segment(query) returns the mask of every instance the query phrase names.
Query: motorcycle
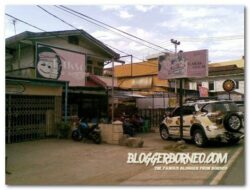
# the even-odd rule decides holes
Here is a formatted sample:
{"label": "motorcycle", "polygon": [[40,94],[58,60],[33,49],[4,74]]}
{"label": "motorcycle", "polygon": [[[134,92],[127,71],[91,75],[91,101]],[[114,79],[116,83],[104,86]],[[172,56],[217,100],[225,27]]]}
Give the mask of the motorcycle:
{"label": "motorcycle", "polygon": [[92,140],[93,140],[94,143],[99,144],[101,143],[101,132],[99,126],[98,128],[98,124],[94,124],[90,126],[89,126],[87,122],[84,122],[80,121],[77,128],[72,131],[72,139],[75,141],[80,141],[84,138],[86,138]]}

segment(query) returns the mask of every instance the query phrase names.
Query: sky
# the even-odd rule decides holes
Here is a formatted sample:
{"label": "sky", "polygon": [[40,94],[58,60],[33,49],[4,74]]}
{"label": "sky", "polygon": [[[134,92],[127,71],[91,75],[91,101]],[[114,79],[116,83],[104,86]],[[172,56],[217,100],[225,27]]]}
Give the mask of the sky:
{"label": "sky", "polygon": [[[244,54],[244,6],[232,5],[188,5],[184,6],[178,5],[89,5],[67,6],[84,14],[117,28],[163,47],[174,52],[174,45],[170,43],[170,39],[175,39],[181,42],[177,50],[190,51],[204,49],[208,49],[210,62],[215,62],[240,59]],[[155,47],[152,49],[135,41],[126,38],[114,32],[106,30],[100,27],[69,14],[51,5],[44,6],[43,7],[78,28],[84,30],[104,43],[128,54],[134,55],[134,61],[138,62],[145,59],[152,54],[157,54],[163,50]],[[5,12],[43,29],[47,31],[66,30],[74,29],[49,15],[34,5],[20,5],[16,6],[10,5],[6,7]],[[13,20],[5,15],[5,37],[9,37],[15,34]],[[27,30],[37,32],[41,32],[16,20],[16,33],[20,33]],[[121,55],[125,55],[117,50],[114,50]]]}

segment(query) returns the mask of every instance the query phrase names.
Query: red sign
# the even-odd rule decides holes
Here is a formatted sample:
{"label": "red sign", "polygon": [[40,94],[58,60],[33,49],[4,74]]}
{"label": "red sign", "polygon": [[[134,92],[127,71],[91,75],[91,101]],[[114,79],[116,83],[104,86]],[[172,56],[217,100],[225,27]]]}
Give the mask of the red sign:
{"label": "red sign", "polygon": [[208,97],[208,89],[204,87],[200,86],[199,87],[199,93],[200,97]]}
{"label": "red sign", "polygon": [[56,80],[69,81],[69,86],[85,86],[85,54],[80,53],[68,50],[50,46],[39,44],[37,44],[36,59],[36,74],[37,78],[55,79]]}
{"label": "red sign", "polygon": [[184,52],[179,52],[177,55],[173,54],[168,54],[159,57],[159,65],[158,78],[163,79],[167,79],[188,78],[200,78],[208,76],[208,51],[206,50],[200,50],[196,51]]}

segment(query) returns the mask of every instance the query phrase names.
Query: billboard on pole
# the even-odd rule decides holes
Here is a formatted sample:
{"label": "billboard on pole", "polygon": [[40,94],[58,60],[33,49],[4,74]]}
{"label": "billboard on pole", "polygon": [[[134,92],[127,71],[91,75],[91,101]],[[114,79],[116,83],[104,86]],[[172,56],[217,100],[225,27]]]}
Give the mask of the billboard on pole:
{"label": "billboard on pole", "polygon": [[166,54],[162,56],[159,57],[159,61],[158,78],[163,79],[168,79],[189,78],[199,78],[208,76],[208,51],[206,50],[196,50],[198,51],[181,52],[181,51],[177,54]]}
{"label": "billboard on pole", "polygon": [[69,86],[85,86],[85,54],[64,49],[47,45],[41,44],[38,43],[36,47],[36,74],[37,78],[42,78],[58,80],[65,81],[69,81]]}

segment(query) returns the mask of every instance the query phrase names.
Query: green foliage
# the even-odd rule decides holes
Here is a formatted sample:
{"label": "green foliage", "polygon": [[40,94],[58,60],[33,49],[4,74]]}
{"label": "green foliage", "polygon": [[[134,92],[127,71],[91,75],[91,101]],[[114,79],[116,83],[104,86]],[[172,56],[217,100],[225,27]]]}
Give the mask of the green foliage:
{"label": "green foliage", "polygon": [[57,127],[59,134],[58,133],[59,138],[68,138],[70,130],[70,127],[68,123],[62,122],[60,122],[56,124],[57,126]]}

